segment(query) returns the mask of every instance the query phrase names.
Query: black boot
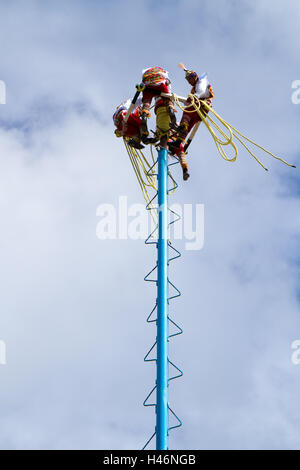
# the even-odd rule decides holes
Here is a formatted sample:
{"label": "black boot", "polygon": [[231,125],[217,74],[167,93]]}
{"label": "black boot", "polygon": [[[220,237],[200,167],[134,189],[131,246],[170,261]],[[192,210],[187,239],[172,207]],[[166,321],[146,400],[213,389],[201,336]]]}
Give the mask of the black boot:
{"label": "black boot", "polygon": [[145,137],[148,137],[149,134],[147,122],[147,115],[144,111],[142,114],[142,123],[141,130],[142,142]]}
{"label": "black boot", "polygon": [[154,137],[149,137],[151,138],[147,138],[147,143],[152,144],[153,144],[157,143],[158,139]]}
{"label": "black boot", "polygon": [[151,138],[147,137],[147,135],[142,135],[142,141],[145,145],[150,144],[155,144],[157,141],[157,139],[153,137]]}
{"label": "black boot", "polygon": [[170,128],[176,130],[177,132],[178,126],[177,127],[176,117],[173,108],[170,106],[168,107],[168,111],[170,118]]}
{"label": "black boot", "polygon": [[172,143],[172,147],[178,149],[179,149],[182,142],[182,140],[180,139],[178,139]]}
{"label": "black boot", "polygon": [[190,175],[187,168],[186,167],[183,171],[183,180],[186,181],[189,179]]}
{"label": "black boot", "polygon": [[128,141],[128,145],[132,147],[137,149],[141,149],[145,148],[144,145],[143,146],[140,142],[133,140],[135,139],[131,139]]}
{"label": "black boot", "polygon": [[169,150],[171,154],[171,155],[175,155],[174,141],[173,143],[173,141],[169,141],[168,144]]}
{"label": "black boot", "polygon": [[148,139],[149,139],[148,137],[149,133],[143,132],[141,135],[141,140],[144,144],[148,144]]}

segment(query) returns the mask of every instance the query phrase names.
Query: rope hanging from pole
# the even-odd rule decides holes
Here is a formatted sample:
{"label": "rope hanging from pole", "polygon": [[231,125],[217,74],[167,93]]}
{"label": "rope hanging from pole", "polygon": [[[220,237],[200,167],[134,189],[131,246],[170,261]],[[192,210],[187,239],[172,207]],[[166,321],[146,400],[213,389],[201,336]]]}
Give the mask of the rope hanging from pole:
{"label": "rope hanging from pole", "polygon": [[[196,111],[212,136],[216,145],[218,151],[222,158],[227,161],[232,162],[236,161],[238,154],[238,150],[233,138],[238,140],[241,144],[256,161],[267,171],[268,170],[253,152],[249,148],[247,144],[241,139],[243,139],[260,149],[267,154],[287,165],[287,166],[295,168],[296,167],[283,159],[277,156],[247,137],[230,124],[223,118],[204,100],[195,97],[192,93],[187,96],[190,100],[189,106],[193,106],[194,110],[188,110],[186,106],[182,106],[177,96],[173,93],[174,100],[177,106],[183,111],[187,113],[193,113],[196,109]],[[208,114],[204,113],[201,109],[202,105],[207,111],[211,112],[228,133],[228,136],[220,127]],[[229,158],[223,147],[228,145],[232,147],[234,151],[234,156]],[[214,130],[213,127],[220,133],[224,140],[220,139]]]}
{"label": "rope hanging from pole", "polygon": [[[157,214],[155,210],[153,205],[151,196],[149,194],[149,190],[153,190],[157,193],[157,180],[156,175],[153,171],[157,163],[156,159],[154,158],[153,151],[153,147],[154,146],[150,145],[150,154],[151,156],[148,160],[145,155],[141,150],[131,147],[124,137],[123,141],[136,177],[141,190],[145,201],[150,210],[150,214],[153,221],[156,226],[157,222]],[[176,183],[170,171],[169,172],[169,176],[175,186],[169,191],[170,194],[174,192]]]}

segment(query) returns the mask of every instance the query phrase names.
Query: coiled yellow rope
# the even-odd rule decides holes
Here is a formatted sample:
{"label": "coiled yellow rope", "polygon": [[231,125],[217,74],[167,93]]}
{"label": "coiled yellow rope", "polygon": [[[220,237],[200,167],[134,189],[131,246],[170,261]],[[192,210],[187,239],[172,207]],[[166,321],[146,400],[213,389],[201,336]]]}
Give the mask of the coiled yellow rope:
{"label": "coiled yellow rope", "polygon": [[[295,166],[287,162],[245,136],[239,131],[221,117],[212,107],[208,105],[207,101],[196,98],[194,94],[189,94],[190,102],[187,106],[181,106],[181,105],[176,95],[174,93],[174,101],[179,108],[187,113],[197,112],[199,116],[204,123],[213,138],[219,153],[224,160],[232,162],[236,161],[238,154],[238,150],[236,145],[233,140],[235,138],[239,141],[254,159],[267,171],[267,169],[254,153],[253,153],[242,139],[244,139],[274,158],[291,167],[295,168]],[[219,126],[208,114],[206,116],[201,109],[202,105],[216,117],[216,118],[230,135],[226,135],[225,133]],[[229,145],[234,149],[234,156],[230,159],[223,147]],[[214,130],[213,127],[220,133],[224,140],[220,139]],[[194,110],[187,110],[188,106],[193,106]]]}

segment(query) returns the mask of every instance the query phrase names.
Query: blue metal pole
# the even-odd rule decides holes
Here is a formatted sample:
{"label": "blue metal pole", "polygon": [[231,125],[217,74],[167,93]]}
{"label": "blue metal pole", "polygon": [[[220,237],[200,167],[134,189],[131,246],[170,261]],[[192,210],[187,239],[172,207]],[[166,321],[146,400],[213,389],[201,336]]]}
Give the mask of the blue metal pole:
{"label": "blue metal pole", "polygon": [[169,425],[168,396],[168,209],[168,151],[162,147],[158,153],[158,202],[159,208],[158,231],[158,251],[157,304],[157,389],[156,412],[156,450],[168,450],[168,429]]}

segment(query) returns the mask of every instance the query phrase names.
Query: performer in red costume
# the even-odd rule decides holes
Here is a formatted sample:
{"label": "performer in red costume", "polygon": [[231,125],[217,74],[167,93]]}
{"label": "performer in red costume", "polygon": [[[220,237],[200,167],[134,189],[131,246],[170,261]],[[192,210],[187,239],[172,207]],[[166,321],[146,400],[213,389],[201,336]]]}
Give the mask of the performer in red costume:
{"label": "performer in red costume", "polygon": [[[185,68],[184,64],[180,63],[179,67],[183,69],[186,73],[185,77],[188,82],[192,87],[191,92],[189,92],[195,96],[196,104],[200,107],[201,103],[197,99],[205,100],[210,107],[211,105],[211,100],[215,97],[211,86],[208,82],[207,74],[205,73],[199,77],[197,73],[194,71],[189,70]],[[175,144],[178,148],[182,142],[184,142],[187,136],[197,122],[203,121],[197,112],[192,105],[188,105],[183,113],[178,130],[178,138]],[[205,116],[209,113],[206,107],[202,107],[201,110]],[[189,97],[187,102],[191,104],[191,100]]]}
{"label": "performer in red costume", "polygon": [[135,106],[128,119],[127,122],[124,121],[131,103],[130,98],[119,105],[113,116],[113,120],[116,127],[115,134],[118,137],[123,137],[127,138],[129,145],[138,149],[141,149],[145,147],[141,144],[141,133],[142,123],[141,114],[142,110],[141,105],[142,104],[141,99],[137,100]]}
{"label": "performer in red costume", "polygon": [[176,134],[171,132],[171,135],[168,144],[170,154],[174,156],[175,155],[177,156],[181,166],[183,173],[183,180],[185,181],[190,177],[188,164],[186,158],[186,154],[184,148],[184,146],[182,142],[180,142],[179,147],[175,145],[176,135]]}
{"label": "performer in red costume", "polygon": [[153,98],[155,99],[155,104],[154,111],[156,115],[156,134],[160,140],[161,146],[167,148],[168,134],[171,126],[176,126],[176,119],[171,98],[161,96],[161,93],[171,93],[170,81],[168,76],[168,72],[160,67],[152,67],[147,69],[143,70],[142,82],[144,83],[145,87],[142,94],[142,141],[145,143],[152,143],[153,139],[149,139],[149,134],[147,124],[147,120],[150,116],[150,108]]}
{"label": "performer in red costume", "polygon": [[[191,103],[191,98],[188,98],[186,107],[181,119],[179,127],[177,129],[177,140],[174,135],[172,140],[169,144],[170,152],[178,156],[183,172],[183,179],[186,180],[189,178],[189,170],[186,158],[186,148],[190,142],[186,145],[186,138],[196,124],[201,122],[202,119],[192,105],[188,105]],[[207,75],[206,73],[200,76],[194,71],[186,69],[183,63],[178,65],[186,72],[185,78],[192,87],[191,92],[194,96],[196,104],[201,108],[201,103],[197,98],[204,100],[211,106],[211,100],[215,97],[211,86],[208,82]],[[205,116],[209,112],[204,106],[201,110]]]}

